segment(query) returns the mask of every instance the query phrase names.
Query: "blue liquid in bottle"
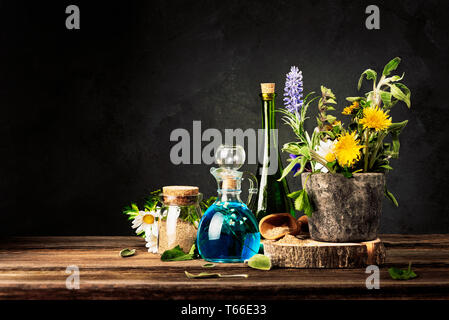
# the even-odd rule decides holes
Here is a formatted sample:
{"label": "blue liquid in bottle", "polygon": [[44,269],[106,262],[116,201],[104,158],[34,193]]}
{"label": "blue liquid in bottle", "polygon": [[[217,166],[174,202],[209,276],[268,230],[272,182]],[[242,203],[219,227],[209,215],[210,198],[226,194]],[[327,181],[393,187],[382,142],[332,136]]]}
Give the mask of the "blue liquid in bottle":
{"label": "blue liquid in bottle", "polygon": [[214,262],[242,262],[249,259],[259,251],[260,241],[260,235],[257,222],[253,214],[243,202],[238,201],[222,201],[219,198],[205,213],[200,222],[197,235],[198,250],[203,259]]}
{"label": "blue liquid in bottle", "polygon": [[[217,181],[218,185],[218,197],[214,204],[208,208],[202,217],[198,228],[197,237],[198,250],[202,258],[208,261],[217,262],[243,262],[258,253],[260,245],[260,235],[257,220],[246,204],[242,202],[240,198],[241,188],[241,183],[244,173],[238,170],[245,161],[245,150],[240,146],[226,146],[222,145],[217,150],[215,158],[219,168],[211,168],[210,171]],[[257,191],[257,180],[249,178],[250,186],[248,190],[250,195]],[[248,202],[251,203],[252,196],[248,196]]]}

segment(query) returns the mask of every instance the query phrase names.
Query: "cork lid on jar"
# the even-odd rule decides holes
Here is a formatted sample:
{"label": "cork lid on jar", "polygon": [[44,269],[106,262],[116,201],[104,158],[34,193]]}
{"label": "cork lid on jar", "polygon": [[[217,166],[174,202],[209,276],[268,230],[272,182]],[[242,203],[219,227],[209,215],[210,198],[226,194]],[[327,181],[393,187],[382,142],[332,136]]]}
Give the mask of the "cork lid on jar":
{"label": "cork lid on jar", "polygon": [[275,83],[261,83],[261,93],[270,94],[275,93]]}
{"label": "cork lid on jar", "polygon": [[195,204],[198,200],[199,188],[194,186],[164,186],[162,192],[164,203],[167,205],[177,205],[182,206],[191,205]]}

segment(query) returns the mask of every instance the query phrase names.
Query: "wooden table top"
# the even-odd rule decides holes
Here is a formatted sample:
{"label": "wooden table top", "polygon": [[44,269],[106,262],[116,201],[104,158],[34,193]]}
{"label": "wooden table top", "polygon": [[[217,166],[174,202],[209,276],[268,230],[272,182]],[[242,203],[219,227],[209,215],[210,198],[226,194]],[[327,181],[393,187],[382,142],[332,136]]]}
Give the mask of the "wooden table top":
{"label": "wooden table top", "polygon": [[[411,235],[401,235],[385,234],[380,237],[384,242],[387,249],[387,263],[380,267],[380,289],[367,290],[365,282],[368,275],[364,269],[275,269],[268,271],[261,271],[252,269],[243,264],[219,264],[213,269],[203,269],[204,260],[172,262],[162,262],[159,256],[146,252],[143,239],[136,237],[19,237],[0,239],[0,299],[165,299],[261,300],[292,299],[449,299],[449,234]],[[406,281],[391,280],[387,270],[391,266],[406,268],[410,260],[413,264],[413,270],[418,274],[418,278]],[[184,273],[185,269],[191,273],[210,272],[217,272],[225,274],[246,273],[250,277],[234,279],[225,278],[215,279],[187,279]],[[70,265],[77,265],[80,271],[80,290],[70,290],[66,289],[66,268]],[[138,249],[134,257],[123,258],[119,257],[119,251],[125,247]]]}

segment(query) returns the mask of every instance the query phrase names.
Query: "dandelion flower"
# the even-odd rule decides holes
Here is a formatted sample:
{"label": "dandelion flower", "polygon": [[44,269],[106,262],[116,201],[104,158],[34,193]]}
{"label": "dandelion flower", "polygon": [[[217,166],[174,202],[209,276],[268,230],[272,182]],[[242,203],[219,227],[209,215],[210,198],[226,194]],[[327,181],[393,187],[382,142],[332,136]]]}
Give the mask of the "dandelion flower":
{"label": "dandelion flower", "polygon": [[345,107],[342,113],[342,114],[347,115],[351,115],[353,111],[353,110],[358,109],[360,105],[359,104],[357,101],[354,101],[352,105],[348,107]]}
{"label": "dandelion flower", "polygon": [[334,146],[333,150],[336,156],[338,163],[342,166],[351,166],[359,159],[361,154],[360,149],[364,147],[359,144],[355,137],[355,131],[351,134],[347,133],[339,137],[337,141]]}
{"label": "dandelion flower", "polygon": [[392,121],[388,114],[378,107],[368,107],[363,110],[363,118],[359,122],[365,128],[371,128],[377,131],[385,130],[391,125]]}

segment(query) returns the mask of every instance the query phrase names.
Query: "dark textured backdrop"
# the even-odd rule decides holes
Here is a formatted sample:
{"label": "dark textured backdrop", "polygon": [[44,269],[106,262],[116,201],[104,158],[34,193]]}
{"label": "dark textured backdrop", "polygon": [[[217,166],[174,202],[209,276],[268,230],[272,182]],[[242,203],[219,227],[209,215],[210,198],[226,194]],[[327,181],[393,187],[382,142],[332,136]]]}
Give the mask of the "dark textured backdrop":
{"label": "dark textured backdrop", "polygon": [[[369,66],[379,71],[389,59],[399,55],[403,60],[398,71],[406,73],[404,82],[412,90],[412,110],[398,104],[392,113],[395,121],[410,120],[402,136],[401,158],[393,162],[394,169],[388,177],[389,186],[400,202],[399,209],[384,201],[382,232],[415,233],[449,232],[447,142],[449,117],[447,111],[448,40],[448,1],[196,1],[109,2],[95,1],[22,2],[0,0],[0,234],[43,235],[119,235],[132,234],[129,224],[121,213],[122,207],[145,196],[146,192],[164,185],[177,184],[198,185],[207,196],[215,193],[215,182],[206,165],[171,165],[169,157],[171,131],[176,128],[191,129],[193,120],[201,120],[203,128],[257,128],[260,122],[259,82],[276,82],[281,94],[285,75],[293,64],[303,69],[306,91],[319,90],[320,83],[332,88],[339,98],[339,111],[344,105],[344,97],[356,95],[356,83],[361,72]],[[70,31],[65,28],[65,7],[71,3],[80,5],[82,30]],[[381,29],[370,31],[365,28],[365,9],[368,4],[378,4],[381,10]],[[288,128],[281,125],[280,138],[284,143],[293,137]],[[298,188],[298,180],[289,179],[290,188]]]}

